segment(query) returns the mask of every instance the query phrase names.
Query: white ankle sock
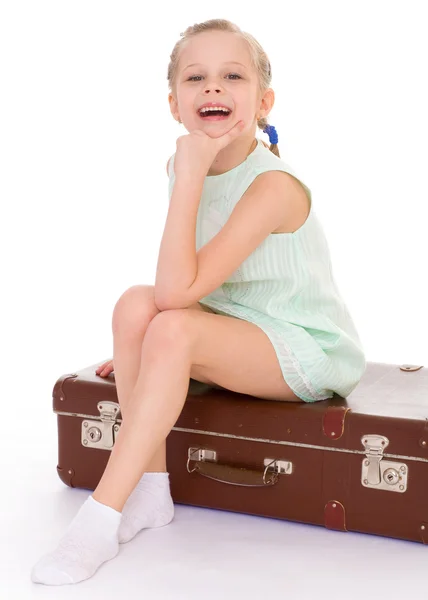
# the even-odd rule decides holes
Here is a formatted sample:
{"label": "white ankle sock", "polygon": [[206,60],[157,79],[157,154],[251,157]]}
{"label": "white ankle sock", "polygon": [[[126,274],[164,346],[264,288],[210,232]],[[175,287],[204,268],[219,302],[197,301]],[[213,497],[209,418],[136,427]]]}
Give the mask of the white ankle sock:
{"label": "white ankle sock", "polygon": [[169,472],[164,472],[154,473],[150,472],[146,472],[140,480],[123,507],[122,518],[118,533],[119,543],[125,543],[129,541],[142,529],[147,528],[161,527],[170,523],[174,516],[174,504],[170,493]]}
{"label": "white ankle sock", "polygon": [[71,523],[56,549],[43,557],[33,568],[31,578],[33,582],[51,585],[58,585],[74,583],[90,578],[103,563],[115,557],[119,551],[118,538],[117,534],[122,514],[114,509],[95,500],[91,495],[86,500]]}

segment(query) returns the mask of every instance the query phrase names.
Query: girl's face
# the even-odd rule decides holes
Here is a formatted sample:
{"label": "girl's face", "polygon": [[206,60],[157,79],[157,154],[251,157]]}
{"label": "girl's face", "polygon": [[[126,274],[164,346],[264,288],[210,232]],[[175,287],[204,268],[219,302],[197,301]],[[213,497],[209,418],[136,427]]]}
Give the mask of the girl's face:
{"label": "girl's face", "polygon": [[[266,116],[266,106],[261,102],[257,76],[251,65],[249,52],[244,41],[230,32],[212,31],[199,34],[190,40],[181,52],[176,78],[176,97],[169,95],[170,108],[174,117],[181,120],[189,132],[195,129],[201,129],[213,137],[220,136],[240,120],[244,120],[245,126],[241,134],[254,134],[257,116]],[[231,109],[230,116],[218,120],[201,117],[197,110],[204,104],[209,102],[220,103]]]}

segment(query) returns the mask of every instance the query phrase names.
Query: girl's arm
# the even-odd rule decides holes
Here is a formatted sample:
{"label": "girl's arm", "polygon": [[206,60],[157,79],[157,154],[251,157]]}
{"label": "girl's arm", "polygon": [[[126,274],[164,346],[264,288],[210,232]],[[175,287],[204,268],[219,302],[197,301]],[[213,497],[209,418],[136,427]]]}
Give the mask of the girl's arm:
{"label": "girl's arm", "polygon": [[239,200],[222,229],[196,253],[195,229],[198,206],[203,184],[203,178],[174,187],[158,265],[158,275],[155,290],[156,303],[160,310],[186,308],[208,295],[227,280],[250,254],[264,241],[266,237],[281,225],[286,224],[296,211],[301,210],[301,200],[290,175],[281,171],[267,171],[257,176]]}
{"label": "girl's arm", "polygon": [[160,247],[157,265],[155,287],[155,302],[159,310],[166,310],[175,304],[177,298],[182,298],[193,283],[197,274],[196,233],[196,222],[205,176],[202,172],[198,175],[195,170],[190,178],[185,175],[177,174],[175,181]]}
{"label": "girl's arm", "polygon": [[245,128],[244,120],[239,120],[226,132],[214,138],[197,129],[177,139],[177,148],[174,162],[175,180],[158,258],[155,286],[155,302],[159,309],[181,308],[181,304],[187,301],[188,291],[194,283],[198,272],[196,246],[196,223],[205,177],[218,153],[240,135]]}

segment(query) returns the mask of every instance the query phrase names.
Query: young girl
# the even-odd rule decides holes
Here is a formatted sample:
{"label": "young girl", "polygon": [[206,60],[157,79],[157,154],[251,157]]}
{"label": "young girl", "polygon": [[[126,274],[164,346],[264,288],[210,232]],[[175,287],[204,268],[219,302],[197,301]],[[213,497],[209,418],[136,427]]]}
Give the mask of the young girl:
{"label": "young girl", "polygon": [[[170,111],[189,133],[178,138],[176,152],[168,163],[170,205],[159,253],[155,286],[130,287],[119,299],[113,313],[114,360],[105,363],[97,373],[106,376],[114,369],[123,422],[104,473],[94,493],[87,498],[56,548],[37,563],[32,572],[32,581],[52,585],[75,583],[91,577],[102,564],[118,555],[120,542],[130,541],[143,528],[164,526],[173,520],[174,511],[165,459],[165,440],[178,418],[186,400],[190,378],[261,398],[282,401],[313,402],[351,394],[367,367],[360,339],[334,281],[327,242],[313,208],[310,190],[279,157],[276,129],[266,123],[274,102],[269,59],[256,40],[227,20],[213,20],[189,27],[173,49],[168,70]],[[257,127],[270,135],[270,149],[255,136]]]}

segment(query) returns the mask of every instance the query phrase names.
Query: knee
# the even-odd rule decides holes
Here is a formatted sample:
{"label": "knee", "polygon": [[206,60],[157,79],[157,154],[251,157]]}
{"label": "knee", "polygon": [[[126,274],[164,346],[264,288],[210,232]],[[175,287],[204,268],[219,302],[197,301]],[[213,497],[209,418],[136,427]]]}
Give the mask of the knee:
{"label": "knee", "polygon": [[145,337],[145,342],[150,343],[170,349],[174,347],[179,347],[182,349],[188,348],[193,338],[192,318],[193,316],[192,311],[185,309],[173,309],[159,312],[150,322]]}
{"label": "knee", "polygon": [[154,297],[154,287],[146,285],[136,285],[127,289],[119,298],[114,307],[112,317],[112,328],[114,334],[118,332],[125,333],[130,332],[137,334],[146,330],[148,324],[159,312],[155,304]]}

